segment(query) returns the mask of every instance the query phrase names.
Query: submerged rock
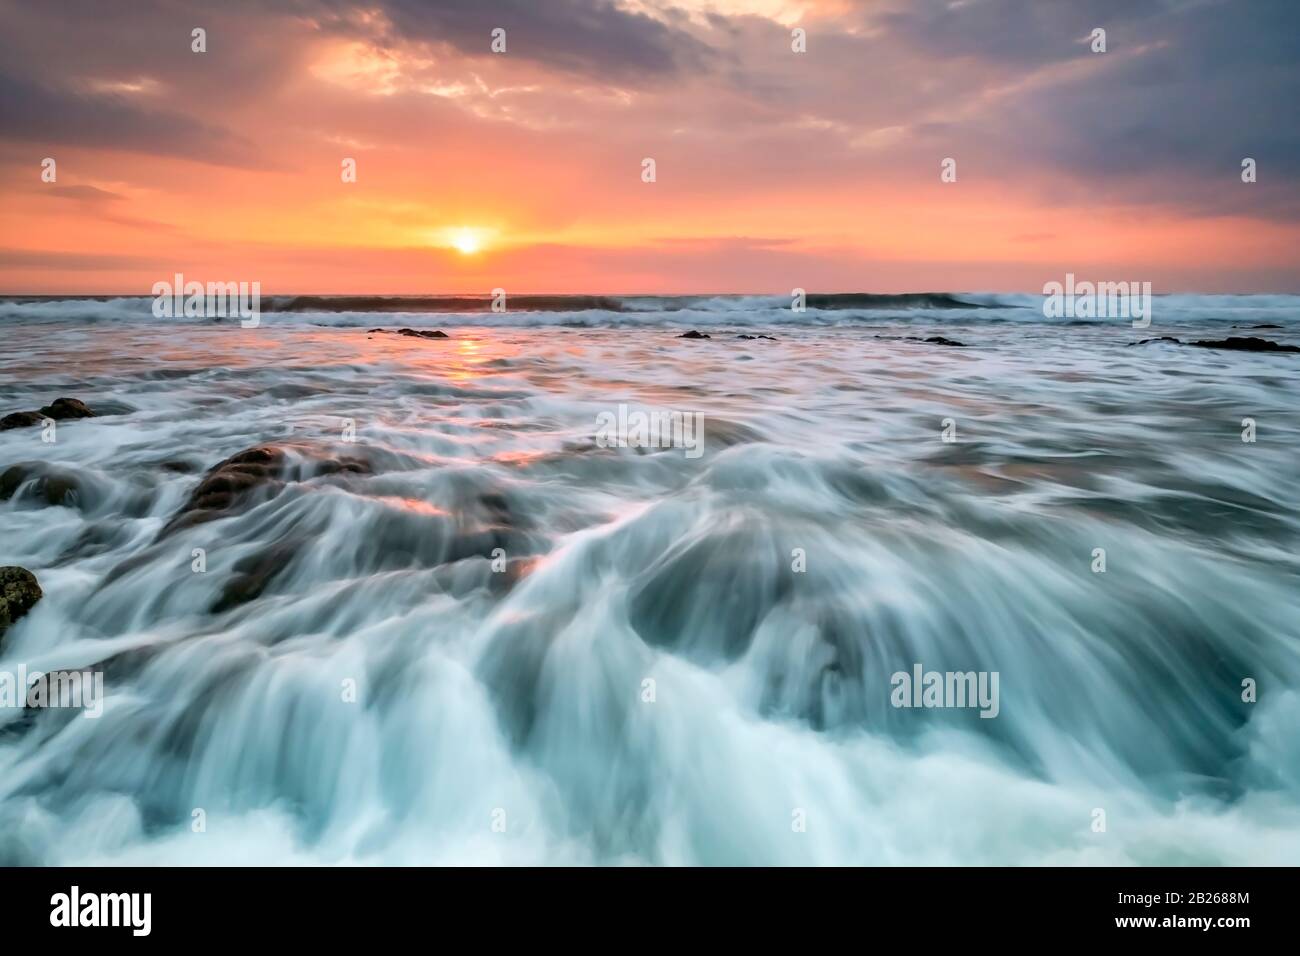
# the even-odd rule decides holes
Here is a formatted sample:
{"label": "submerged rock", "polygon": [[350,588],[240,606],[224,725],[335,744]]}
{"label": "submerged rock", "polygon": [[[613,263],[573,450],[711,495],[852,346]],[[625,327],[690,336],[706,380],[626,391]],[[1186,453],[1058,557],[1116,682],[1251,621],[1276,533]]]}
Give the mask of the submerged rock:
{"label": "submerged rock", "polygon": [[[73,505],[72,496],[81,489],[75,474],[57,469],[42,462],[22,462],[11,466],[0,473],[0,500],[7,500],[13,497],[19,488],[30,480],[35,482],[34,495],[42,498],[50,505]],[[32,495],[25,493],[24,498]]]}
{"label": "submerged rock", "polygon": [[95,413],[79,399],[60,397],[50,404],[40,409],[40,413],[56,420],[72,419],[94,417]]}
{"label": "submerged rock", "polygon": [[697,330],[691,330],[676,337],[678,338],[685,339],[711,339],[710,335],[702,333]]}
{"label": "submerged rock", "polygon": [[754,340],[759,339],[763,340],[776,341],[775,337],[764,334],[746,334],[742,333],[737,336],[738,339],[745,340]]}
{"label": "submerged rock", "polygon": [[25,568],[14,566],[0,567],[0,639],[11,625],[26,614],[42,597],[43,593],[34,574]]}
{"label": "submerged rock", "polygon": [[1277,352],[1300,353],[1300,347],[1281,344],[1257,337],[1231,337],[1221,340],[1201,340],[1189,343],[1196,347],[1257,352]]}
{"label": "submerged rock", "polygon": [[409,328],[403,328],[395,330],[379,328],[369,329],[367,334],[378,333],[385,333],[413,337],[432,339],[447,339],[451,337],[441,330],[417,330]]}
{"label": "submerged rock", "polygon": [[245,501],[253,491],[265,487],[276,490],[284,483],[278,479],[286,459],[283,450],[273,446],[260,446],[242,451],[220,462],[208,471],[182,507],[163,529],[160,538],[177,530],[234,513],[237,505]]}
{"label": "submerged rock", "polygon": [[0,418],[0,430],[4,430],[40,424],[44,418],[39,412],[33,411],[15,412]]}
{"label": "submerged rock", "polygon": [[884,340],[902,340],[932,344],[936,344],[953,347],[966,347],[964,343],[941,336],[936,335],[924,338],[917,336],[902,336],[877,334],[873,338]]}
{"label": "submerged rock", "polygon": [[631,627],[646,644],[709,663],[737,659],[747,651],[760,621],[793,590],[796,576],[783,556],[789,551],[776,545],[767,530],[753,526],[723,529],[679,543],[638,574],[629,589],[627,611]]}
{"label": "submerged rock", "polygon": [[307,539],[297,538],[277,542],[256,553],[242,558],[235,562],[232,569],[233,575],[223,584],[222,592],[210,608],[211,613],[221,613],[249,602],[259,597],[277,574],[309,543]]}
{"label": "submerged rock", "polygon": [[62,420],[94,417],[95,413],[79,399],[61,397],[38,410],[12,413],[0,419],[0,430],[4,430],[40,424],[45,419]]}
{"label": "submerged rock", "polygon": [[178,530],[240,512],[255,500],[271,498],[282,489],[287,481],[338,473],[371,474],[368,462],[353,457],[323,458],[306,463],[305,467],[294,468],[286,451],[276,445],[264,445],[244,450],[220,462],[208,471],[182,507],[170,520],[159,535],[160,539]]}
{"label": "submerged rock", "polygon": [[1257,337],[1231,337],[1220,340],[1201,340],[1186,342],[1172,336],[1163,336],[1156,338],[1150,338],[1131,343],[1129,345],[1144,345],[1150,343],[1163,342],[1205,348],[1257,352],[1271,352],[1300,353],[1300,347],[1281,344]]}

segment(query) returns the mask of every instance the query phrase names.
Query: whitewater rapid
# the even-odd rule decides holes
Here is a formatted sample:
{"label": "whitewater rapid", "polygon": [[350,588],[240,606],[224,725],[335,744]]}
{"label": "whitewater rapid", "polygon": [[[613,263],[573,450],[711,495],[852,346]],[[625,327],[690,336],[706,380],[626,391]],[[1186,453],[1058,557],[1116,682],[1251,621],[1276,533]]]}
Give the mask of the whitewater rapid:
{"label": "whitewater rapid", "polygon": [[[0,563],[33,570],[46,596],[0,640],[0,671],[94,669],[104,673],[104,715],[0,708],[0,863],[1153,864],[1284,864],[1300,859],[1299,357],[1134,343],[1147,337],[1250,335],[1300,345],[1297,301],[1289,297],[1169,297],[1148,331],[1114,321],[1046,323],[1029,299],[967,297],[968,308],[853,302],[794,316],[776,300],[623,301],[612,307],[507,313],[288,308],[268,311],[254,330],[229,322],[156,322],[139,299],[0,303],[0,414],[75,396],[98,417],[58,423],[56,442],[42,442],[40,427],[0,432],[0,477],[16,467],[0,516]],[[890,675],[913,668],[999,673],[999,714],[892,707]],[[703,451],[600,446],[596,422],[621,405],[703,414]],[[259,446],[275,450],[277,477],[229,514],[175,525],[208,469]],[[447,329],[446,341],[366,332],[401,327]],[[1256,422],[1257,441],[1242,442],[1243,418]]]}

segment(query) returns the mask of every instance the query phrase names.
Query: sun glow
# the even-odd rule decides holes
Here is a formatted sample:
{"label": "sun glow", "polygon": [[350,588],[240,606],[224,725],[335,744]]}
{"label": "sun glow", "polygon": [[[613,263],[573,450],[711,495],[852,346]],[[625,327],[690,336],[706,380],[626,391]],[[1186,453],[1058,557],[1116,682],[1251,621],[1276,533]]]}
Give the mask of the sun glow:
{"label": "sun glow", "polygon": [[463,255],[471,255],[481,250],[483,243],[483,237],[474,230],[466,229],[460,229],[452,233],[450,241],[451,245]]}

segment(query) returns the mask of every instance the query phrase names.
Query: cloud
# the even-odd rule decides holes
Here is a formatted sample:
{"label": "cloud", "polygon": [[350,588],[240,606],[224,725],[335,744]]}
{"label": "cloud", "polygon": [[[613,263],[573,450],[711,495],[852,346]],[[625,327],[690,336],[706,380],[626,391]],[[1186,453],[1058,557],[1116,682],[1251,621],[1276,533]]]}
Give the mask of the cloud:
{"label": "cloud", "polygon": [[[547,68],[605,81],[621,82],[639,78],[669,76],[688,69],[703,69],[709,60],[709,48],[690,33],[644,13],[627,9],[606,0],[499,0],[490,4],[479,0],[379,0],[372,8],[380,11],[387,26],[381,33],[390,41],[447,44],[468,57],[491,56],[492,31],[499,28],[506,30],[506,53],[501,56],[544,64]],[[299,12],[330,17],[335,26],[356,26],[355,5],[337,0],[297,3]]]}
{"label": "cloud", "polygon": [[154,263],[150,257],[129,255],[0,248],[0,270],[18,267],[31,270],[88,271],[111,271],[148,268]]}
{"label": "cloud", "polygon": [[57,198],[91,202],[121,201],[125,198],[119,194],[86,184],[68,185],[50,184],[38,187],[34,187],[33,192]]}
{"label": "cloud", "polygon": [[[58,246],[56,229],[101,223],[81,239],[105,252],[180,245],[161,230],[176,229],[188,251],[208,237],[230,245],[231,262],[262,239],[292,257],[338,243],[389,244],[456,224],[488,226],[529,248],[506,264],[540,284],[550,255],[573,276],[617,264],[627,286],[710,285],[709,274],[744,289],[791,271],[843,287],[913,275],[943,275],[934,285],[981,285],[971,237],[1005,239],[1003,277],[1045,246],[1142,258],[1132,239],[1150,242],[1152,259],[1188,259],[1183,230],[1198,237],[1192,271],[1257,241],[1249,255],[1284,263],[1300,220],[1300,126],[1292,118],[1300,93],[1300,2],[1289,0],[840,0],[829,2],[708,0],[140,0],[105,11],[99,0],[10,5],[0,0],[0,174],[0,225],[32,246]],[[72,185],[33,199],[36,163],[46,154],[60,158],[60,173],[122,191],[124,203]],[[789,11],[799,7],[808,33],[807,53],[791,52]],[[358,158],[360,181],[343,188],[338,171],[342,156]],[[940,158],[958,159],[959,183],[939,186]],[[208,29],[208,53],[192,54],[188,34],[198,24]],[[1091,54],[1087,36],[1097,25],[1107,29],[1108,52]],[[659,163],[656,184],[641,183],[639,162],[648,155]],[[1259,182],[1240,182],[1241,159],[1258,160]],[[911,274],[879,264],[893,256],[923,263]],[[507,54],[490,53],[491,30],[507,29]],[[400,271],[374,273],[379,284],[401,285]],[[420,274],[419,258],[401,259],[402,269]],[[65,168],[67,146],[86,149]]]}
{"label": "cloud", "polygon": [[1014,67],[1018,71],[1070,58],[1088,50],[1086,42],[1093,28],[1104,27],[1117,45],[1123,45],[1132,34],[1133,24],[1177,9],[1180,0],[983,0],[958,4],[946,0],[908,0],[897,7],[880,13],[874,20],[894,39],[943,59],[970,57]]}
{"label": "cloud", "polygon": [[118,96],[71,92],[43,86],[5,74],[0,74],[0,125],[8,138],[52,145],[70,145],[167,155],[227,166],[255,168],[263,165],[252,142],[240,134],[182,113],[139,106]]}
{"label": "cloud", "polygon": [[[986,108],[960,115],[939,138],[991,162],[1069,176],[1090,184],[1098,199],[1120,196],[1153,203],[1173,203],[1207,212],[1242,212],[1296,217],[1300,212],[1294,193],[1300,170],[1300,124],[1295,123],[1295,104],[1300,97],[1300,5],[1292,0],[1258,0],[1248,5],[1206,0],[1047,0],[1029,5],[1013,0],[989,0],[957,7],[926,0],[882,17],[893,39],[939,60],[934,68],[941,73],[950,62],[979,62],[997,79],[985,85]],[[1243,193],[1239,176],[1242,158],[1256,158],[1262,172],[1256,189]],[[1093,54],[1084,41],[1094,26],[1107,29],[1107,52]]]}

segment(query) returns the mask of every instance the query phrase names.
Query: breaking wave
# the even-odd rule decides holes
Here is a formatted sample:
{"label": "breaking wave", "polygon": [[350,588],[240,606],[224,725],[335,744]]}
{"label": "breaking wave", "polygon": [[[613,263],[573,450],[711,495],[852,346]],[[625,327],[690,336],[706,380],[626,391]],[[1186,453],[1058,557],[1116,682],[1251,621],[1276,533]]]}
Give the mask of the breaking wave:
{"label": "breaking wave", "polygon": [[[807,293],[804,311],[794,311],[791,296],[733,296],[506,295],[504,311],[494,311],[492,296],[377,296],[265,295],[261,300],[262,323],[284,325],[372,326],[385,320],[415,327],[468,326],[513,327],[735,327],[769,325],[790,327],[847,326],[902,322],[947,324],[1033,324],[1053,321],[1059,324],[1099,324],[1123,321],[1110,318],[1045,320],[1042,296],[1005,293],[909,293],[903,294]],[[152,297],[70,297],[12,296],[0,298],[0,321],[69,321],[94,324],[129,321],[167,322],[173,324],[236,322],[236,317],[156,319],[151,312]],[[1170,295],[1155,297],[1155,323],[1289,323],[1300,313],[1300,297],[1279,295],[1222,296]]]}

